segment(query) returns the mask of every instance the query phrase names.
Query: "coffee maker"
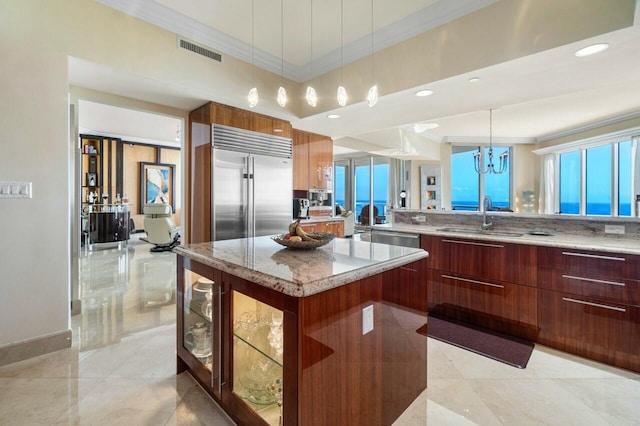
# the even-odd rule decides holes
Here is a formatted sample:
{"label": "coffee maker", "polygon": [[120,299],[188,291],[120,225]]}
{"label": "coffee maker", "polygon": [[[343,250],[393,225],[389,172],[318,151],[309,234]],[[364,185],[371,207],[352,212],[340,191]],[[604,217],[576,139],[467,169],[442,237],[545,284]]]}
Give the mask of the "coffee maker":
{"label": "coffee maker", "polygon": [[305,198],[293,198],[293,219],[305,219],[309,218],[309,199]]}

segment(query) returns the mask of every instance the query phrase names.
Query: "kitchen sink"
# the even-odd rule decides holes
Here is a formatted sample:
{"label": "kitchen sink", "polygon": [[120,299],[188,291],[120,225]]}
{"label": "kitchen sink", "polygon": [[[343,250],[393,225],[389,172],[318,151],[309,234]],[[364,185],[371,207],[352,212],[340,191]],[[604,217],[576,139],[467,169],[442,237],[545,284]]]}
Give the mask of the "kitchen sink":
{"label": "kitchen sink", "polygon": [[475,228],[465,228],[449,227],[436,229],[439,231],[466,234],[473,234],[493,236],[498,236],[519,237],[523,235],[523,233],[511,232],[506,231],[486,230],[479,229]]}

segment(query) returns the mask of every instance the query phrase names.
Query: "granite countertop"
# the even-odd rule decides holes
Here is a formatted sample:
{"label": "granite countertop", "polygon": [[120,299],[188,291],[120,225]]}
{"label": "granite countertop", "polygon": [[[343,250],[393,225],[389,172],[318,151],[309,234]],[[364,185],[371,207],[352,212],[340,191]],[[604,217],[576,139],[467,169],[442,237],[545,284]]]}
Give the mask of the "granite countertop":
{"label": "granite countertop", "polygon": [[389,270],[427,257],[429,253],[420,249],[392,246],[349,239],[337,238],[323,247],[313,250],[296,250],[288,249],[276,243],[268,236],[192,244],[174,248],[173,252],[204,264],[294,297],[305,297]]}
{"label": "granite countertop", "polygon": [[[393,224],[373,225],[372,230],[383,230],[400,232],[463,238],[469,238],[481,240],[525,244],[581,250],[612,252],[640,255],[640,239],[634,238],[622,238],[615,235],[599,236],[554,232],[551,236],[529,235],[530,229],[519,229],[515,228],[490,230],[485,233],[479,234],[472,232],[467,233],[461,232],[447,232],[440,229],[445,228],[458,228],[474,230],[478,229],[471,226],[443,225],[436,226],[420,224],[393,223]],[[501,234],[501,231],[507,233],[521,233],[521,236]]]}

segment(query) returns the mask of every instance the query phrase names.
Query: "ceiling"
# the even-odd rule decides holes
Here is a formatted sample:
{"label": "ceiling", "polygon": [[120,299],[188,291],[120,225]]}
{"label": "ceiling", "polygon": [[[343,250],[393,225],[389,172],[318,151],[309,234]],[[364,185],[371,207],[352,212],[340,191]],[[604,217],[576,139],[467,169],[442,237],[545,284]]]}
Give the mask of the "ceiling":
{"label": "ceiling", "polygon": [[[493,109],[493,143],[533,143],[545,140],[552,135],[610,120],[639,116],[640,72],[640,28],[636,9],[636,25],[606,34],[493,65],[383,96],[373,109],[361,101],[335,111],[341,118],[332,120],[327,118],[328,111],[305,117],[283,117],[282,110],[273,110],[272,115],[289,119],[295,127],[332,136],[338,146],[390,155],[410,154],[412,158],[432,158],[434,142],[481,143],[489,139],[489,109]],[[216,46],[222,46],[241,60],[251,60],[251,0],[194,0],[187,2],[176,0],[96,0],[182,35],[179,28],[193,28],[191,36],[217,38]],[[340,66],[340,49],[339,0],[315,1],[313,11],[313,62],[310,53],[309,2],[285,0],[284,13],[284,52],[286,75],[298,82]],[[400,0],[395,2],[376,1],[374,12],[374,41],[376,51],[492,4],[497,0]],[[70,59],[70,80],[72,84],[141,99],[187,110],[193,109],[202,104],[202,93],[193,93],[165,82],[150,81],[78,59]],[[281,65],[280,2],[276,0],[256,0],[254,37],[263,67],[279,74]],[[346,0],[344,28],[345,64],[371,52],[371,2],[367,0]],[[589,44],[603,41],[609,43],[609,49],[594,56],[578,59],[574,54],[576,50]],[[440,127],[415,134],[414,123],[436,122]],[[434,90],[433,96],[415,97],[414,91],[424,87]],[[469,83],[469,77],[481,78],[477,83]],[[407,141],[414,149],[406,150]]]}

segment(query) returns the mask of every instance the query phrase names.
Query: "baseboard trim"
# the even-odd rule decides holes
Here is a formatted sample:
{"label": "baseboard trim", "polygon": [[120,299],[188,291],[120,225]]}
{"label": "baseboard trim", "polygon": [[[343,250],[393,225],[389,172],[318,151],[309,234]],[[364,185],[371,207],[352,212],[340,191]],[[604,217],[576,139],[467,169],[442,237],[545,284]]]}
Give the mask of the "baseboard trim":
{"label": "baseboard trim", "polygon": [[0,347],[0,366],[9,364],[70,347],[72,342],[72,331],[69,329],[63,331],[42,336],[13,343]]}

